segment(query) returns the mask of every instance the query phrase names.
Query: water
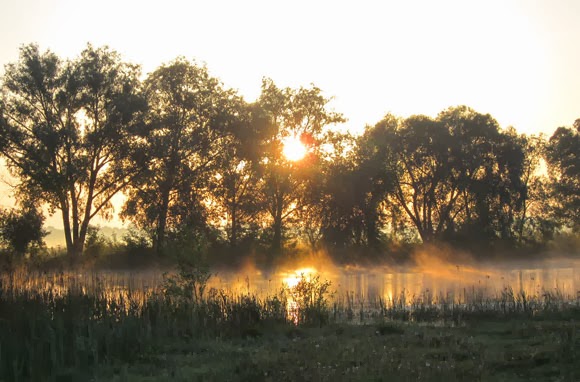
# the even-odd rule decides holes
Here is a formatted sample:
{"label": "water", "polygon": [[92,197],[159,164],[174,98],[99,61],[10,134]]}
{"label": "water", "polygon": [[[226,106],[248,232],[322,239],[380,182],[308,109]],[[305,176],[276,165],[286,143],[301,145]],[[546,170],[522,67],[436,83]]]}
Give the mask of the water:
{"label": "water", "polygon": [[273,274],[269,274],[254,270],[235,274],[219,273],[210,281],[212,287],[225,289],[237,294],[244,293],[256,294],[260,296],[276,294],[284,285],[292,287],[303,276],[308,278],[318,273],[321,280],[330,280],[332,284],[331,290],[335,292],[334,298],[340,300],[346,298],[364,303],[380,300],[392,302],[403,297],[408,301],[418,300],[467,302],[470,298],[495,299],[507,290],[533,297],[540,297],[547,292],[556,294],[567,300],[580,300],[580,260],[567,260],[555,262],[550,261],[525,264],[504,264],[500,266],[471,266],[435,263],[415,269],[398,269],[378,268],[372,269],[311,267],[290,269]]}
{"label": "water", "polygon": [[[276,295],[282,288],[295,286],[302,276],[308,278],[318,274],[321,281],[330,280],[333,301],[348,301],[366,305],[382,301],[388,304],[403,299],[408,303],[412,301],[434,302],[445,301],[464,303],[472,299],[495,299],[507,290],[533,297],[540,297],[547,292],[556,294],[565,300],[580,301],[580,260],[574,260],[536,262],[523,264],[479,265],[475,266],[457,265],[434,261],[412,268],[405,269],[381,268],[342,268],[326,265],[292,268],[269,273],[253,268],[235,273],[227,272],[218,272],[210,279],[208,287],[224,290],[235,295],[252,294],[262,297]],[[162,288],[164,271],[158,270],[134,272],[128,271],[49,273],[24,273],[15,276],[15,285],[22,290],[44,290],[51,289],[60,295],[73,288],[88,293],[97,290],[117,291],[130,290],[132,294],[144,297]],[[4,279],[3,285],[8,285]]]}

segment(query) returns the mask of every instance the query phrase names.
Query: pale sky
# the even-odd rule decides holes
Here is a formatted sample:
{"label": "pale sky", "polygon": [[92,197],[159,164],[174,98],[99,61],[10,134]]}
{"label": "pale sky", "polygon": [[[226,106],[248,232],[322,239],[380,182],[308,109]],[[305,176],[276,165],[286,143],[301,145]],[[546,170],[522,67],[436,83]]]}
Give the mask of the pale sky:
{"label": "pale sky", "polygon": [[128,61],[141,64],[145,74],[180,55],[206,63],[211,73],[252,101],[258,96],[262,77],[271,77],[278,86],[307,86],[313,83],[334,99],[332,107],[349,119],[348,128],[358,132],[367,124],[375,124],[388,112],[404,117],[413,114],[435,115],[446,107],[464,104],[495,117],[502,127],[513,126],[520,132],[550,134],[559,126],[570,126],[580,113],[580,0],[487,0],[483,1],[447,0],[404,1],[228,0],[187,1],[79,0],[0,0],[0,66],[18,59],[19,46],[33,42],[64,57],[76,57],[89,41],[96,46],[107,45],[116,50]]}

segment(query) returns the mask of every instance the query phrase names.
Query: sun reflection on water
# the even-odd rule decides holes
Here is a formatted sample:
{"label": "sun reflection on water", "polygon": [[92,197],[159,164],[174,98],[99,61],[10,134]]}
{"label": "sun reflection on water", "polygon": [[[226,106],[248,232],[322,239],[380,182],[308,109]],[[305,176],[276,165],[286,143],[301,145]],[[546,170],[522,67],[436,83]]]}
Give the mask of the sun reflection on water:
{"label": "sun reflection on water", "polygon": [[[319,276],[321,282],[328,281],[332,282],[330,302],[339,306],[371,309],[378,306],[410,305],[414,301],[427,305],[449,302],[463,304],[473,301],[483,301],[487,299],[501,299],[507,290],[541,299],[547,294],[555,293],[570,301],[580,301],[580,259],[566,262],[529,264],[512,267],[505,266],[483,267],[449,264],[430,264],[417,269],[392,269],[375,267],[366,269],[306,264],[278,271],[261,271],[251,268],[238,272],[215,274],[208,283],[208,289],[215,288],[233,296],[244,295],[255,295],[262,299],[272,296],[279,296],[282,290],[286,291],[288,312],[297,309],[292,294],[302,281],[309,282]],[[14,285],[14,291],[40,291],[49,296],[62,296],[71,291],[82,295],[103,294],[108,303],[119,306],[141,305],[151,296],[161,291],[163,282],[162,271],[133,272],[56,272],[52,273],[18,272],[12,275],[12,279],[0,273],[0,285]]]}
{"label": "sun reflection on water", "polygon": [[281,274],[282,278],[282,281],[285,286],[289,288],[293,288],[297,286],[301,279],[306,278],[304,279],[309,279],[314,275],[318,273],[316,269],[312,267],[304,267],[291,272],[284,272]]}

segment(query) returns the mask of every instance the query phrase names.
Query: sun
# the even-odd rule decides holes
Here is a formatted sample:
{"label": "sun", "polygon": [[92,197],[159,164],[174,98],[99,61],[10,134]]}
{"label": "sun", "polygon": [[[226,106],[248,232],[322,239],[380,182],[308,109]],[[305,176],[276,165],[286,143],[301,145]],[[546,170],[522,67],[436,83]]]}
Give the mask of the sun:
{"label": "sun", "polygon": [[282,140],[283,148],[282,152],[286,159],[293,161],[298,161],[304,158],[307,153],[307,148],[301,141],[299,137],[294,135],[295,136],[288,136]]}

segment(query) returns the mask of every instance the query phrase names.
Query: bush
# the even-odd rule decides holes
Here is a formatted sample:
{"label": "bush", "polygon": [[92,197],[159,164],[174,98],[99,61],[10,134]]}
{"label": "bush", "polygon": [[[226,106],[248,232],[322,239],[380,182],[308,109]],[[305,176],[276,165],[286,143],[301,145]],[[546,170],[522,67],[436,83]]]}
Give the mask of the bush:
{"label": "bush", "polygon": [[169,275],[165,272],[164,276],[163,289],[166,297],[176,302],[201,303],[211,274],[207,265],[202,264],[201,260],[193,256],[188,257],[182,256],[178,262],[178,275]]}
{"label": "bush", "polygon": [[295,286],[286,288],[289,295],[291,303],[294,307],[293,311],[289,312],[293,317],[296,324],[317,325],[327,324],[329,317],[328,299],[333,294],[330,292],[331,282],[327,280],[321,281],[319,275],[311,276],[301,275],[299,281]]}
{"label": "bush", "polygon": [[93,226],[89,226],[87,232],[85,244],[85,248],[84,253],[89,256],[98,257],[104,254],[106,250],[110,245],[107,240],[100,232],[100,228]]}
{"label": "bush", "polygon": [[152,244],[150,239],[145,233],[134,228],[129,228],[129,230],[123,237],[125,252],[130,256],[142,256],[148,254],[152,252]]}
{"label": "bush", "polygon": [[44,246],[43,239],[48,233],[42,227],[45,219],[41,212],[37,210],[34,206],[24,206],[23,210],[0,210],[0,240],[12,253],[22,256],[29,250],[33,253]]}

